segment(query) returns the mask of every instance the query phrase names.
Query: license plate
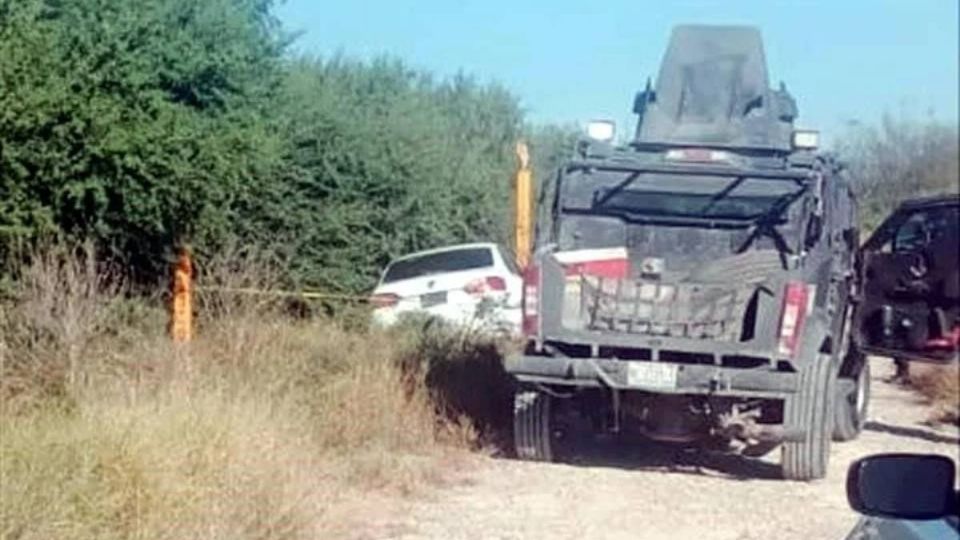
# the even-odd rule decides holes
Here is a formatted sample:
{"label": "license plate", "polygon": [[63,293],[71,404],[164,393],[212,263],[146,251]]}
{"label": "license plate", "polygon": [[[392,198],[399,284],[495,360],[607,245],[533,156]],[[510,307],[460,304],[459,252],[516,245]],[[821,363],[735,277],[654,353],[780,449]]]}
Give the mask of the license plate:
{"label": "license plate", "polygon": [[627,384],[631,387],[655,389],[675,389],[677,385],[677,378],[678,366],[674,364],[651,362],[630,361],[627,366]]}
{"label": "license plate", "polygon": [[447,291],[440,291],[438,292],[434,292],[421,295],[420,299],[421,301],[421,307],[426,308],[446,303],[447,301]]}

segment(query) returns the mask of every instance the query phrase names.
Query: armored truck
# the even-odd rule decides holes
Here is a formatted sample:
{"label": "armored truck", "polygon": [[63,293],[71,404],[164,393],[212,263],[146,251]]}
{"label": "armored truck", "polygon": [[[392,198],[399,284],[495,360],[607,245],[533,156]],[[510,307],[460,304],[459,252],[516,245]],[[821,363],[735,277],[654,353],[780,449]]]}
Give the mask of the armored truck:
{"label": "armored truck", "polygon": [[639,118],[635,134],[616,146],[612,125],[594,124],[553,179],[550,215],[537,226],[534,256],[524,275],[523,303],[524,350],[505,359],[506,368],[519,382],[514,405],[515,450],[520,459],[551,460],[562,456],[575,431],[637,433],[655,440],[716,447],[758,456],[782,446],[782,473],[786,479],[808,480],[825,476],[831,439],[850,440],[862,430],[868,394],[868,366],[851,338],[852,299],[857,291],[856,257],[858,236],[855,201],[840,164],[829,155],[817,153],[817,132],[794,129],[798,106],[784,86],[770,88],[759,30],[750,27],[682,26],[674,29],[656,81],[636,96],[634,110]]}

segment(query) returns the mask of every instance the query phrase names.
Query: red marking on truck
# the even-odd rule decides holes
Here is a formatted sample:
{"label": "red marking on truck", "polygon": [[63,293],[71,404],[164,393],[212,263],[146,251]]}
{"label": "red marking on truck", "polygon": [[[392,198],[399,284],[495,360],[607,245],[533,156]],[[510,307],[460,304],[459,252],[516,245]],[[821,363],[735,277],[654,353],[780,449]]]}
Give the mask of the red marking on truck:
{"label": "red marking on truck", "polygon": [[630,264],[626,248],[606,248],[604,249],[592,249],[574,250],[554,253],[554,257],[564,268],[566,275],[587,275],[615,279],[624,279],[629,277]]}

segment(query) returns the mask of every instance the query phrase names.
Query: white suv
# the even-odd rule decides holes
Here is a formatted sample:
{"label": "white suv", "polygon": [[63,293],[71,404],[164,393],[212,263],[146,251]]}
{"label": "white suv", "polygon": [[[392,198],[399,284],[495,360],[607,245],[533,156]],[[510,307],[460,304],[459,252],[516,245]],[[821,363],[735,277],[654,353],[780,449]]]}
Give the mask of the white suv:
{"label": "white suv", "polygon": [[519,333],[522,316],[521,309],[522,280],[512,258],[499,245],[492,243],[474,243],[451,246],[413,253],[394,260],[388,265],[370,299],[374,307],[373,318],[376,323],[386,326],[396,323],[404,314],[420,312],[457,324],[483,329]]}

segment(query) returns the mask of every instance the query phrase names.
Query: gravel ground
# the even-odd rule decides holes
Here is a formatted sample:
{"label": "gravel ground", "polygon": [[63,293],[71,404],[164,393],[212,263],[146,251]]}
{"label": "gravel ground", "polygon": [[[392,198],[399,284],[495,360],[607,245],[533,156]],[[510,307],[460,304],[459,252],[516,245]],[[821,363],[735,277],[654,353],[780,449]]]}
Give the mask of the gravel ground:
{"label": "gravel ground", "polygon": [[828,478],[810,483],[788,482],[778,479],[779,449],[762,460],[713,455],[688,455],[660,446],[599,446],[595,455],[583,456],[571,465],[529,463],[505,459],[479,458],[477,464],[460,474],[461,479],[453,485],[413,501],[407,501],[357,534],[359,538],[430,539],[701,539],[842,539],[858,519],[845,500],[844,483],[847,466],[860,456],[889,451],[940,453],[957,459],[959,435],[956,428],[931,428],[923,424],[930,412],[913,393],[883,381],[892,374],[891,361],[877,358],[872,364],[874,376],[870,420],[864,433],[856,441],[834,444]]}

